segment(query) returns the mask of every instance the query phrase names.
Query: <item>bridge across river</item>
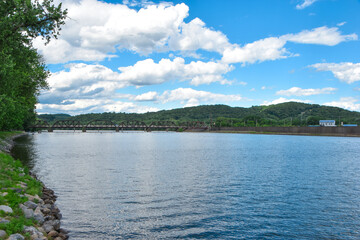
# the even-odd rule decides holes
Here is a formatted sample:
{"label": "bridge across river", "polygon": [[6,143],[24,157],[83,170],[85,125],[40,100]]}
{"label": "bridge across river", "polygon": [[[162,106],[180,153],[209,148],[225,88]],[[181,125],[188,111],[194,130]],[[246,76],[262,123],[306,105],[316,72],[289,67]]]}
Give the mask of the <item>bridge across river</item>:
{"label": "bridge across river", "polygon": [[82,130],[84,133],[88,130],[114,130],[117,132],[127,130],[135,130],[154,131],[158,130],[175,131],[205,130],[209,129],[210,125],[200,121],[192,121],[175,124],[177,123],[170,121],[155,121],[149,124],[142,121],[130,121],[122,122],[118,124],[110,120],[94,120],[84,124],[79,121],[75,120],[65,120],[57,121],[53,124],[49,124],[47,121],[41,120],[37,120],[34,125],[30,127],[33,131],[38,130],[48,130],[50,133],[54,130]]}

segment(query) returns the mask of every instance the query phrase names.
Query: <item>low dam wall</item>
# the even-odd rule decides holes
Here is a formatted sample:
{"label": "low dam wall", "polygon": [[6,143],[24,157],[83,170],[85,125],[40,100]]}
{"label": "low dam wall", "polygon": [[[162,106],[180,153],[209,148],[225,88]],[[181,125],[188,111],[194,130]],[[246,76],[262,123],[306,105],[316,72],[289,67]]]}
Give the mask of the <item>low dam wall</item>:
{"label": "low dam wall", "polygon": [[360,136],[360,127],[213,127],[210,131],[228,132],[251,133],[259,133],[280,134],[284,134],[305,135],[314,135],[337,136]]}

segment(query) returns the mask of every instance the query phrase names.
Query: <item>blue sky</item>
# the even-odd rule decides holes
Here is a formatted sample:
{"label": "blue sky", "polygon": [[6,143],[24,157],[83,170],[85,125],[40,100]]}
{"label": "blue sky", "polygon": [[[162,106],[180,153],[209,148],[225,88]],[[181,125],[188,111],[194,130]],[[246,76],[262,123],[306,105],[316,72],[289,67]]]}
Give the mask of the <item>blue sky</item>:
{"label": "blue sky", "polygon": [[43,56],[51,75],[48,81],[51,89],[41,93],[37,107],[38,113],[62,113],[77,114],[93,112],[144,112],[208,104],[226,104],[232,106],[249,107],[255,105],[265,105],[294,101],[342,107],[354,111],[360,111],[360,63],[359,59],[360,45],[360,0],[269,0],[255,1],[251,0],[237,1],[194,0],[166,2],[162,1],[128,1],[65,0],[61,3],[69,10],[69,16],[59,38],[45,46],[40,38],[34,40],[34,45]]}

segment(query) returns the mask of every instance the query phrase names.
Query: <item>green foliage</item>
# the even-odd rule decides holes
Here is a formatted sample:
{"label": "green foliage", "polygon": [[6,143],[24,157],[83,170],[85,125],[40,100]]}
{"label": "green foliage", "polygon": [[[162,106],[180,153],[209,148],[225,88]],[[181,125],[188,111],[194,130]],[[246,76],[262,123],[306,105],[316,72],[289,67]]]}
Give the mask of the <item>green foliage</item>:
{"label": "green foliage", "polygon": [[[32,226],[36,223],[34,219],[26,219],[24,216],[19,204],[23,204],[24,202],[28,201],[28,198],[21,194],[15,191],[15,189],[20,188],[26,193],[33,195],[37,194],[37,196],[41,194],[42,187],[41,183],[25,173],[25,171],[21,162],[15,160],[9,155],[0,152],[0,204],[4,204],[9,206],[13,209],[13,213],[6,213],[0,210],[0,216],[9,218],[10,222],[6,224],[0,224],[0,229],[5,230],[8,235],[16,233],[22,233],[24,226]],[[0,137],[6,135],[10,135],[10,133],[0,133]],[[18,184],[23,183],[27,185],[25,189]],[[4,196],[3,196],[2,192],[8,193]]]}
{"label": "green foliage", "polygon": [[33,220],[27,219],[23,216],[21,216],[17,218],[12,218],[9,223],[5,224],[0,224],[0,229],[4,230],[9,235],[16,233],[21,233],[23,230],[25,225],[26,226],[33,226]]}
{"label": "green foliage", "polygon": [[55,123],[57,121],[61,120],[65,120],[71,117],[71,115],[65,114],[40,114],[42,115],[38,115],[37,117],[42,120],[47,121],[49,123]]}
{"label": "green foliage", "polygon": [[57,6],[53,5],[53,0],[36,1],[26,0],[2,0],[0,3],[0,100],[0,130],[22,129],[35,120],[35,105],[37,101],[36,97],[42,89],[47,87],[46,79],[50,73],[46,69],[41,57],[32,46],[32,40],[38,36],[42,36],[47,42],[53,37],[57,37],[66,16],[66,11],[61,11],[61,3]]}
{"label": "green foliage", "polygon": [[93,120],[110,120],[115,123],[119,123],[129,121],[142,121],[148,124],[155,121],[171,121],[175,122],[198,121],[203,121],[208,123],[213,122],[218,127],[266,126],[298,126],[317,125],[321,119],[333,119],[338,122],[340,116],[341,122],[348,123],[355,123],[360,124],[360,112],[353,112],[340,108],[293,102],[267,106],[254,106],[249,108],[231,107],[224,105],[209,105],[151,112],[142,114],[130,113],[117,113],[85,114],[72,117],[68,115],[63,115],[59,114],[53,115],[49,114],[42,117],[43,115],[37,116],[42,119],[48,120],[50,124],[57,120],[62,120],[59,118],[65,118],[69,120],[77,120],[85,124]]}

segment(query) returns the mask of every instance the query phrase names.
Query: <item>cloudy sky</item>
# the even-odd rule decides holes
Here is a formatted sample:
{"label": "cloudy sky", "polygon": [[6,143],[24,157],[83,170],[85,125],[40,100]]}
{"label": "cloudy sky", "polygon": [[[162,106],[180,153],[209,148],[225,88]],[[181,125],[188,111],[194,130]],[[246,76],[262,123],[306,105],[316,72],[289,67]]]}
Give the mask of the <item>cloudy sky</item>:
{"label": "cloudy sky", "polygon": [[52,74],[48,81],[51,89],[41,93],[37,107],[38,113],[61,113],[76,114],[94,112],[144,112],[208,104],[222,104],[245,107],[274,104],[289,101],[295,101],[336,106],[360,112],[360,0],[354,0],[223,0],[152,1],[118,0],[65,0],[61,2],[69,12],[67,21],[58,40],[53,40],[46,47],[41,39],[35,39],[34,45],[42,55]]}

